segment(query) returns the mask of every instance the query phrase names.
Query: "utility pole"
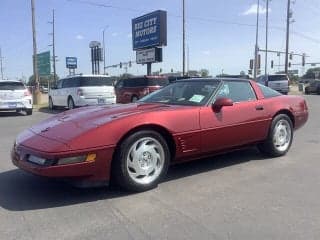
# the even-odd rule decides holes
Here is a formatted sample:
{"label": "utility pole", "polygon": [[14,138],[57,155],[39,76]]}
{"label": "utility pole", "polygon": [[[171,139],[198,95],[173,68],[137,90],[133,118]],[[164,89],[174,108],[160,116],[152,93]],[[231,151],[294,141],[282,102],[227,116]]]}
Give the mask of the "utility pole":
{"label": "utility pole", "polygon": [[291,0],[288,0],[287,5],[287,15],[286,32],[286,42],[285,65],[285,73],[288,74],[288,61],[289,45],[289,34],[290,20],[291,16],[292,18],[292,13],[290,8]]}
{"label": "utility pole", "polygon": [[183,0],[183,69],[182,73],[183,71],[183,77],[185,74],[185,60],[186,56],[185,51],[185,0]]}
{"label": "utility pole", "polygon": [[105,26],[102,33],[103,33],[103,63],[104,67],[103,70],[105,76],[106,74],[106,58],[105,43],[105,30],[110,26],[106,25],[108,26]]}
{"label": "utility pole", "polygon": [[[31,0],[31,4],[32,18],[32,24],[33,42],[33,74],[35,79],[36,91],[40,90],[39,89],[39,80],[38,76],[37,61],[37,51],[36,36],[35,19],[35,11],[34,0]],[[37,99],[35,99],[36,101],[37,103]]]}
{"label": "utility pole", "polygon": [[268,31],[269,23],[268,25],[269,17],[269,0],[266,0],[266,41],[265,50],[266,48],[265,57],[265,75],[267,75],[268,58]]}
{"label": "utility pole", "polygon": [[52,13],[52,21],[47,23],[53,24],[52,25],[52,33],[49,34],[52,35],[52,44],[51,44],[48,46],[52,46],[52,51],[53,55],[52,59],[53,63],[53,75],[54,83],[55,85],[57,80],[56,77],[56,63],[55,46],[55,12],[53,8]]}
{"label": "utility pole", "polygon": [[4,79],[3,74],[3,64],[2,51],[0,46],[0,65],[1,77],[2,81]]}
{"label": "utility pole", "polygon": [[260,0],[258,0],[257,5],[257,11],[256,28],[256,36],[255,51],[254,56],[255,54],[254,61],[254,74],[253,78],[256,79],[257,75],[257,69],[258,53],[258,40],[259,24],[259,16],[260,4]]}

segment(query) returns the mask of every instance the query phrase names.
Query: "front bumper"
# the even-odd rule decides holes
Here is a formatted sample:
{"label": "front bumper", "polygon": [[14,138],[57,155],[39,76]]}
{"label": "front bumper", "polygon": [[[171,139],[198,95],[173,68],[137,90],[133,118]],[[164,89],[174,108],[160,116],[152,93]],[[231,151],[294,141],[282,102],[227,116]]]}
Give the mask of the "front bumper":
{"label": "front bumper", "polygon": [[[61,178],[71,180],[82,180],[96,182],[109,181],[110,175],[111,164],[114,148],[114,147],[107,148],[95,150],[89,150],[78,152],[69,152],[53,154],[46,153],[38,151],[35,151],[19,145],[18,147],[14,146],[11,151],[11,158],[14,165],[23,170],[31,173],[37,175],[46,177],[57,178]],[[93,162],[85,162],[61,165],[56,165],[57,159],[66,157],[77,156],[85,154],[93,153],[93,151],[96,155],[96,160]],[[50,159],[50,165],[40,165],[27,161],[29,155],[32,155],[47,159]]]}

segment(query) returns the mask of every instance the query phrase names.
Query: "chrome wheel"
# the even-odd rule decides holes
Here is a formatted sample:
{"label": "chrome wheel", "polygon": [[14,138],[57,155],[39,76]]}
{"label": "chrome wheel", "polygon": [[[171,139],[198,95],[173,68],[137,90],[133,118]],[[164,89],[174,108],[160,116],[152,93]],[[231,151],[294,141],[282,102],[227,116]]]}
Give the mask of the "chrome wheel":
{"label": "chrome wheel", "polygon": [[163,146],[161,145],[159,141],[152,137],[144,137],[134,142],[130,148],[127,155],[126,160],[126,168],[129,175],[131,179],[135,182],[139,184],[147,184],[151,183],[157,179],[161,173],[164,166],[165,158],[165,154]]}
{"label": "chrome wheel", "polygon": [[292,132],[290,124],[287,120],[283,119],[280,119],[276,124],[275,129],[274,127],[273,142],[274,146],[278,151],[283,152],[287,150],[290,145],[292,136]]}

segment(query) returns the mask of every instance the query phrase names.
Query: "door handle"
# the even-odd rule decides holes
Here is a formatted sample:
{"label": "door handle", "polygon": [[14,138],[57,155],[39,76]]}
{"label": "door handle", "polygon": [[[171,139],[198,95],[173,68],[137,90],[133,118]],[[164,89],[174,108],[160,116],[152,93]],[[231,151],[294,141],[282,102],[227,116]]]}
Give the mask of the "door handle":
{"label": "door handle", "polygon": [[264,107],[261,105],[259,105],[255,107],[257,111],[258,110],[264,110]]}

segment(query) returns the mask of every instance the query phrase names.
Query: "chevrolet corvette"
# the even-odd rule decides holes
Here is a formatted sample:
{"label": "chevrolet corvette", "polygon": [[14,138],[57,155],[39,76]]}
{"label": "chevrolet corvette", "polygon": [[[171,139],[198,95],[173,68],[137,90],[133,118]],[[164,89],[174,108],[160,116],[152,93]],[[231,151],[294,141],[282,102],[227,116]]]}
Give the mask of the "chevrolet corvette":
{"label": "chevrolet corvette", "polygon": [[302,96],[283,95],[267,87],[250,80],[234,79],[189,79],[180,80],[146,96],[135,103],[85,107],[63,112],[29,128],[18,135],[11,151],[11,156],[13,164],[26,171],[41,176],[66,179],[90,186],[108,184],[111,180],[123,188],[130,191],[144,191],[156,187],[165,176],[170,165],[223,153],[255,144],[264,155],[271,157],[278,157],[286,154],[290,148],[293,138],[294,131],[302,127],[308,119],[308,110],[306,102]]}

